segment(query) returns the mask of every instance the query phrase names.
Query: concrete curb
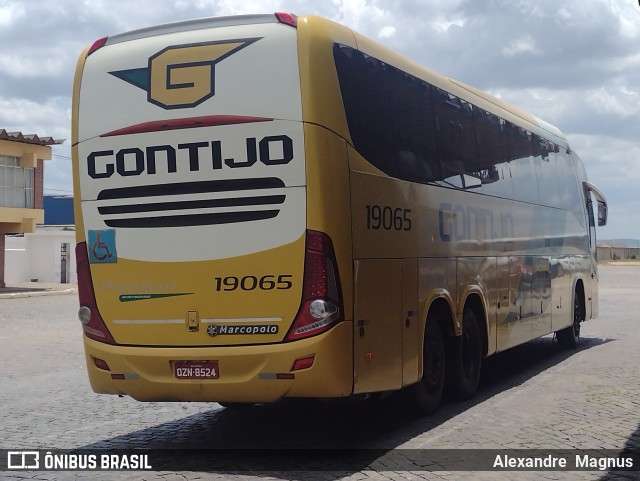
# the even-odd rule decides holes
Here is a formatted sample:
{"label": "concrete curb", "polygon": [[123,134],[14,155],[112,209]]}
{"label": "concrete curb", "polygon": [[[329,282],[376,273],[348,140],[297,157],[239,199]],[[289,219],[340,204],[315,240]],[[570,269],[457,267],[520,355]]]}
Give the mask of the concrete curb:
{"label": "concrete curb", "polygon": [[62,290],[40,291],[26,292],[4,293],[0,293],[0,299],[13,299],[18,298],[41,297],[59,295],[63,295],[74,294],[78,291],[75,287],[70,289]]}

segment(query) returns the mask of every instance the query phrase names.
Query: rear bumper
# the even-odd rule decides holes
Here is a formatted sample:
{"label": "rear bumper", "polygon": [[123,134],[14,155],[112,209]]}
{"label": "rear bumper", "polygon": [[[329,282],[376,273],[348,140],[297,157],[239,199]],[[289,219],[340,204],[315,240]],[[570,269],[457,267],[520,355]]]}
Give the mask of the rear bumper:
{"label": "rear bumper", "polygon": [[[268,345],[213,347],[135,347],[104,344],[84,337],[85,354],[90,382],[93,390],[98,393],[128,395],[140,401],[206,401],[239,402],[270,402],[286,397],[344,397],[353,393],[352,326],[350,322],[342,322],[327,332],[311,338],[288,343]],[[218,360],[219,378],[210,380],[178,380],[175,376],[171,362],[180,360]],[[290,373],[295,359],[314,356],[314,364],[309,368],[293,372],[295,379],[277,379],[275,373]],[[95,357],[107,362],[110,372],[96,367]],[[113,379],[111,374],[124,374],[125,379]]]}

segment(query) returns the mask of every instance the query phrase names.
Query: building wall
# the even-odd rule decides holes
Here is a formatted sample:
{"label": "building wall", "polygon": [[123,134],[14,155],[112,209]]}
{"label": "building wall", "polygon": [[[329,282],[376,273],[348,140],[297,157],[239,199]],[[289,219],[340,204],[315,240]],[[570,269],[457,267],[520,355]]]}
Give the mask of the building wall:
{"label": "building wall", "polygon": [[627,260],[640,259],[640,248],[627,248],[623,247],[601,246],[597,246],[597,253],[598,261],[605,262],[603,261],[618,260]]}
{"label": "building wall", "polygon": [[[5,252],[5,235],[1,233],[0,232],[0,273],[4,273],[5,265],[5,256],[1,254]],[[4,276],[0,276],[0,288],[4,288],[6,285],[4,278]]]}
{"label": "building wall", "polygon": [[44,195],[44,225],[74,225],[73,196]]}
{"label": "building wall", "polygon": [[6,236],[5,263],[5,271],[9,282],[26,282],[30,280],[31,263],[28,250],[29,244],[29,239],[22,236]]}
{"label": "building wall", "polygon": [[35,233],[28,233],[23,236],[6,236],[5,263],[5,282],[11,283],[27,282],[37,280],[37,282],[56,283],[62,282],[65,276],[62,272],[62,245],[66,243],[66,283],[76,283],[75,232],[71,230],[52,229],[38,228]]}
{"label": "building wall", "polygon": [[[33,276],[36,270],[51,282],[55,282],[55,271],[48,261],[40,258],[41,252],[33,246],[30,238],[24,250],[6,250],[6,234],[34,233],[37,225],[44,221],[43,200],[44,160],[51,159],[51,145],[60,144],[64,141],[50,138],[40,138],[36,135],[24,135],[19,132],[7,133],[5,129],[0,129],[0,156],[4,156],[2,167],[5,171],[2,201],[0,205],[0,287],[5,287],[7,281],[25,281],[25,266],[29,266],[29,274]],[[25,196],[31,194],[27,179],[33,177],[33,202]],[[23,203],[19,196],[21,189],[25,195]],[[11,266],[10,272],[5,272],[5,263]],[[7,253],[14,253],[12,259],[6,259]],[[5,175],[11,168],[11,176]],[[20,176],[14,176],[13,172],[18,172]],[[60,268],[58,268],[58,280],[60,277]],[[11,197],[7,196],[7,192],[12,192]],[[36,239],[35,244],[42,243]],[[48,250],[55,249],[51,246]]]}

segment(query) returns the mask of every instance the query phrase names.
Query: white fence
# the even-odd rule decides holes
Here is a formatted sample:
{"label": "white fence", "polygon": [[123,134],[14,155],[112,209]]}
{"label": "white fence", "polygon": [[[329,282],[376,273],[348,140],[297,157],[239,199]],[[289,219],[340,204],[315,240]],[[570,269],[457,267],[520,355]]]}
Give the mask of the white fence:
{"label": "white fence", "polygon": [[20,282],[77,283],[75,252],[75,232],[61,227],[38,227],[35,233],[18,236],[6,236],[5,249],[5,283]]}

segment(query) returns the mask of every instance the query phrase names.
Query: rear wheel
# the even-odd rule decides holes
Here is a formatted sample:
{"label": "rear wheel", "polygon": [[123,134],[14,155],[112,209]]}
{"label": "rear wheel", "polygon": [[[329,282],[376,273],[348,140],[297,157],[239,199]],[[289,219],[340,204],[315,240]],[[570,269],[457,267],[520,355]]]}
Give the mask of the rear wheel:
{"label": "rear wheel", "polygon": [[464,311],[462,327],[462,335],[453,342],[453,347],[450,351],[450,368],[448,376],[448,384],[454,397],[459,400],[464,400],[469,399],[474,396],[479,383],[482,361],[482,338],[479,324],[475,314],[470,308]]}
{"label": "rear wheel", "polygon": [[563,348],[571,349],[575,349],[578,345],[580,341],[580,324],[584,318],[584,310],[581,296],[578,290],[574,294],[573,322],[572,325],[557,332],[556,335],[558,342]]}
{"label": "rear wheel", "polygon": [[436,320],[432,318],[428,318],[423,346],[423,375],[421,380],[407,389],[407,394],[412,408],[419,414],[427,415],[435,412],[441,403],[444,386],[446,370],[446,355],[443,334]]}

